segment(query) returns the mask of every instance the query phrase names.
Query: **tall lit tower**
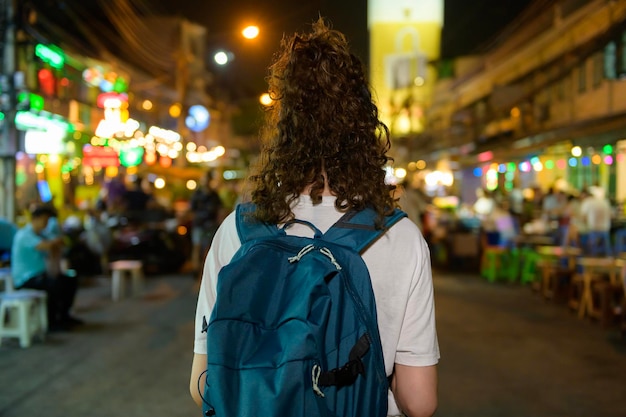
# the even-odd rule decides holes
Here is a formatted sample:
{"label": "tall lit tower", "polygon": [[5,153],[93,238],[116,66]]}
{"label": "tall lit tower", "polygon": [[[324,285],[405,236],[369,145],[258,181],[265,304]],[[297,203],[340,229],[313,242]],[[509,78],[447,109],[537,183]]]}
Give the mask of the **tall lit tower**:
{"label": "tall lit tower", "polygon": [[394,140],[417,134],[424,129],[424,110],[429,106],[436,77],[436,69],[431,63],[439,58],[443,22],[444,0],[368,0],[368,22],[370,41],[370,82],[373,87],[382,118],[390,129]]}

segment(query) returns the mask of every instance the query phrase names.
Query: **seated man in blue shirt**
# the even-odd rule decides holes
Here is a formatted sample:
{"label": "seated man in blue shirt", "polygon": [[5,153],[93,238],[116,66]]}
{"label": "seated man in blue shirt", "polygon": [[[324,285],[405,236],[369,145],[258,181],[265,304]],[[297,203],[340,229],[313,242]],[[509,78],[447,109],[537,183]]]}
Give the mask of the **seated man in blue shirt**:
{"label": "seated man in blue shirt", "polygon": [[12,223],[5,219],[0,216],[0,264],[4,265],[10,263],[10,256],[11,248],[15,233],[17,232],[17,227]]}
{"label": "seated man in blue shirt", "polygon": [[56,214],[49,208],[44,206],[35,208],[31,213],[31,222],[17,232],[14,238],[12,248],[11,271],[14,283],[16,289],[26,288],[43,290],[47,292],[48,298],[48,317],[51,330],[65,329],[73,325],[80,324],[83,322],[71,316],[70,312],[78,286],[77,278],[60,274],[55,276],[50,276],[47,272],[47,266],[46,261],[49,254],[59,249],[62,244],[61,237],[50,238],[44,234],[49,218]]}

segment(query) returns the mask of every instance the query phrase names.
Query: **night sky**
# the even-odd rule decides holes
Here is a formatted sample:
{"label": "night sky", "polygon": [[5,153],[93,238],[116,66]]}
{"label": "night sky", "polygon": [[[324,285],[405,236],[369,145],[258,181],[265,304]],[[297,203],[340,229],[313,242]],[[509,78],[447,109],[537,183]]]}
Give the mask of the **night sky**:
{"label": "night sky", "polygon": [[442,35],[442,58],[451,58],[461,55],[478,52],[489,44],[493,37],[518,15],[533,0],[445,0],[444,21],[444,27]]}
{"label": "night sky", "polygon": [[[235,60],[228,68],[216,66],[209,55],[207,61],[210,69],[216,73],[218,82],[226,83],[237,98],[257,97],[259,91],[264,91],[266,85],[264,78],[273,54],[279,47],[280,41],[284,34],[289,35],[297,31],[308,31],[312,22],[320,15],[328,19],[335,28],[345,33],[355,52],[365,63],[368,59],[367,0],[303,0],[278,0],[261,2],[257,0],[231,0],[217,3],[185,0],[173,1],[166,0],[158,6],[165,14],[177,14],[208,28],[208,55],[221,48],[229,49],[235,53]],[[261,30],[259,37],[252,41],[245,41],[238,32],[247,24],[257,24]]]}
{"label": "night sky", "polygon": [[[201,1],[195,0],[129,0],[137,10],[147,13],[161,15],[178,15],[206,27],[208,37],[206,62],[209,70],[216,75],[211,88],[221,88],[235,100],[255,99],[266,88],[265,77],[267,67],[284,34],[291,34],[295,31],[306,31],[314,20],[320,15],[328,19],[335,28],[345,33],[355,53],[368,64],[367,0],[274,0],[270,1],[250,0]],[[528,4],[531,0],[445,0],[444,26],[442,36],[442,57],[447,58],[478,52],[488,44],[490,40]],[[84,38],[68,13],[72,12],[79,16],[90,16],[94,20],[92,28],[114,30],[107,22],[100,6],[108,0],[24,0],[38,6],[43,17],[76,34],[77,39]],[[235,52],[235,61],[224,67],[217,66],[212,59],[213,53],[221,48]],[[262,30],[257,40],[246,41],[239,32],[244,26],[252,23],[257,24]],[[123,42],[109,42],[114,54],[116,48],[122,55],[125,50]]]}
{"label": "night sky", "polygon": [[[269,1],[247,0],[231,0],[218,3],[187,0],[170,1],[165,0],[158,6],[164,13],[181,15],[208,28],[210,49],[215,50],[222,46],[234,50],[238,57],[230,68],[212,68],[220,76],[220,81],[229,84],[238,97],[253,95],[265,86],[263,79],[273,52],[277,49],[282,35],[304,30],[320,15],[330,20],[334,27],[346,34],[356,54],[367,64],[368,58],[367,0],[279,0]],[[522,11],[533,0],[445,0],[444,25],[442,36],[442,58],[448,58],[478,52],[489,44],[490,40]],[[236,30],[248,22],[258,24],[262,31],[257,41],[245,43]]]}

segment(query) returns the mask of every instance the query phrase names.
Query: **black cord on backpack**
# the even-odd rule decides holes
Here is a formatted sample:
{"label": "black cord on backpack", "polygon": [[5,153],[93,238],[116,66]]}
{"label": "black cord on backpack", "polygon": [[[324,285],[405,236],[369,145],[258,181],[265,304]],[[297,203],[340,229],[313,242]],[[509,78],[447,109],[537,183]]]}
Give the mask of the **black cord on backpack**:
{"label": "black cord on backpack", "polygon": [[200,383],[203,375],[207,374],[205,378],[205,385],[208,385],[208,373],[208,369],[202,372],[198,379],[197,386],[199,395],[202,400],[210,409],[206,412],[205,411],[205,415],[210,417],[215,415],[215,411],[211,404],[207,402],[202,393],[201,387]]}

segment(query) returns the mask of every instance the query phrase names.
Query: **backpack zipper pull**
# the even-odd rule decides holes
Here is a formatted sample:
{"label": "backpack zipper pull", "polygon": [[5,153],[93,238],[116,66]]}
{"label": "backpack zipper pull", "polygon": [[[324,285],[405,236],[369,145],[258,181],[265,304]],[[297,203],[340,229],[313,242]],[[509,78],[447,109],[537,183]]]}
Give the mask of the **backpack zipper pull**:
{"label": "backpack zipper pull", "polygon": [[309,244],[301,249],[299,253],[295,256],[288,258],[289,263],[294,263],[300,261],[301,258],[308,253],[314,249],[314,245],[313,244]]}
{"label": "backpack zipper pull", "polygon": [[331,251],[327,248],[326,249],[325,247],[320,249],[320,252],[329,258],[331,262],[336,268],[337,270],[341,270],[342,268],[339,264],[334,257],[334,256]]}
{"label": "backpack zipper pull", "polygon": [[319,396],[323,398],[325,397],[325,395],[321,389],[320,389],[318,384],[319,378],[321,374],[321,368],[318,363],[313,365],[312,370],[312,388],[315,393]]}

